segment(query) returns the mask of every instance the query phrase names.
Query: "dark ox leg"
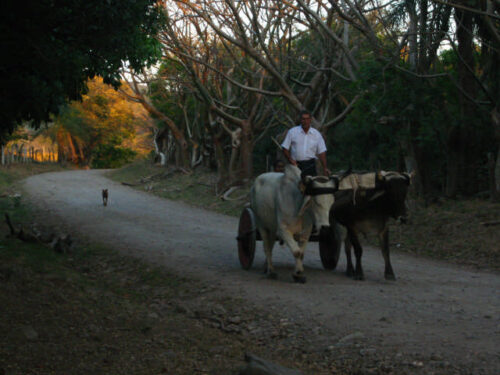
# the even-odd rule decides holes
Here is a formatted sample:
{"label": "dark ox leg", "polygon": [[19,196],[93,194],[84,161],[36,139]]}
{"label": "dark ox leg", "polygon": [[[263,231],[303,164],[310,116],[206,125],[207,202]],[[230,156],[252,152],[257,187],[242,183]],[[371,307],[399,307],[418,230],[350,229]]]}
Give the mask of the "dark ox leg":
{"label": "dark ox leg", "polygon": [[349,230],[348,235],[353,246],[356,259],[356,266],[354,274],[354,279],[357,280],[364,280],[364,273],[362,267],[361,260],[363,251],[357,235],[354,230]]}
{"label": "dark ox leg", "polygon": [[386,225],[383,231],[379,235],[380,246],[381,248],[385,263],[385,270],[384,275],[386,280],[396,280],[395,275],[390,261],[389,246],[389,231],[387,225]]}
{"label": "dark ox leg", "polygon": [[346,269],[346,274],[349,278],[354,276],[354,269],[352,261],[351,250],[352,245],[351,244],[349,234],[347,233],[344,241],[344,245],[347,262]]}

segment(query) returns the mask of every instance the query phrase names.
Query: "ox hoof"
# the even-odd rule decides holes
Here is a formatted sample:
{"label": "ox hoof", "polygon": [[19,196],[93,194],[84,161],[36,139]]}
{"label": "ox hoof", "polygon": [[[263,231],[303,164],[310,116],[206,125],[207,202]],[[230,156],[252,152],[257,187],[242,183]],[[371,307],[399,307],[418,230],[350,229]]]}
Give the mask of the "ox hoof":
{"label": "ox hoof", "polygon": [[365,278],[363,274],[359,275],[360,274],[356,274],[355,276],[354,274],[354,280],[358,280],[361,281],[365,280]]}
{"label": "ox hoof", "polygon": [[269,279],[276,280],[278,277],[277,273],[273,271],[272,272],[268,272],[267,274],[267,278]]}
{"label": "ox hoof", "polygon": [[396,279],[395,275],[393,274],[385,274],[385,279],[391,281],[395,281]]}
{"label": "ox hoof", "polygon": [[346,276],[349,277],[354,277],[354,271],[353,269],[349,269],[349,267],[346,271]]}
{"label": "ox hoof", "polygon": [[292,275],[294,282],[298,283],[302,283],[302,284],[306,283],[306,277],[303,275],[298,274],[294,274]]}

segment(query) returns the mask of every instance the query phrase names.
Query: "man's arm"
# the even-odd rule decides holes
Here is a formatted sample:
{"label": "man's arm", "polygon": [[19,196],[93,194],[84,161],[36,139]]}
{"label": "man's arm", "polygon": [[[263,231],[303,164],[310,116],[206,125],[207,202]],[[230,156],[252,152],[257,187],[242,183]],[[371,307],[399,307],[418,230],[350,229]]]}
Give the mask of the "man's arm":
{"label": "man's arm", "polygon": [[292,158],[289,150],[283,147],[282,149],[285,157],[289,162],[291,164],[297,166],[297,162]]}
{"label": "man's arm", "polygon": [[330,171],[327,167],[326,152],[327,150],[325,142],[323,137],[318,131],[319,137],[317,145],[317,155],[320,160],[321,163],[323,168],[324,175],[328,176],[330,175]]}
{"label": "man's arm", "polygon": [[326,154],[326,152],[321,152],[323,153],[318,154],[318,156],[322,165],[323,169],[324,175],[329,176],[331,172],[330,171],[327,167]]}
{"label": "man's arm", "polygon": [[290,164],[297,166],[297,163],[291,156],[290,150],[291,146],[291,130],[288,130],[288,131],[282,144],[281,145],[285,158],[289,161]]}

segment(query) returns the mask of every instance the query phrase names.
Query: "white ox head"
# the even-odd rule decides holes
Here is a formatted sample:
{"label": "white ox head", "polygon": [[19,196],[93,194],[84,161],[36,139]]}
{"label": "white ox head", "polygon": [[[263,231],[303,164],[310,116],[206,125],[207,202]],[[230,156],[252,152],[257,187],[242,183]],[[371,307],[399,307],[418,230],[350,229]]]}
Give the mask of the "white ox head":
{"label": "white ox head", "polygon": [[301,181],[299,184],[299,188],[305,196],[303,204],[300,213],[306,212],[304,211],[309,208],[312,213],[316,227],[319,229],[329,226],[329,211],[334,202],[334,194],[338,188],[338,180],[336,177],[312,176],[303,176]]}

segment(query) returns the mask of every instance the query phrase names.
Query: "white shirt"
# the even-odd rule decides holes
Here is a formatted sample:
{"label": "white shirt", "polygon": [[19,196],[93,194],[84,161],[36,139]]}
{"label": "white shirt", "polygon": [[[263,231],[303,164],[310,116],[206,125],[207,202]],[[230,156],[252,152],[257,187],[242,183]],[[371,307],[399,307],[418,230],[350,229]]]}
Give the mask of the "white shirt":
{"label": "white shirt", "polygon": [[290,150],[292,159],[300,161],[315,159],[317,155],[322,153],[327,150],[324,140],[320,132],[311,126],[306,134],[301,125],[290,128],[281,146],[286,149]]}

